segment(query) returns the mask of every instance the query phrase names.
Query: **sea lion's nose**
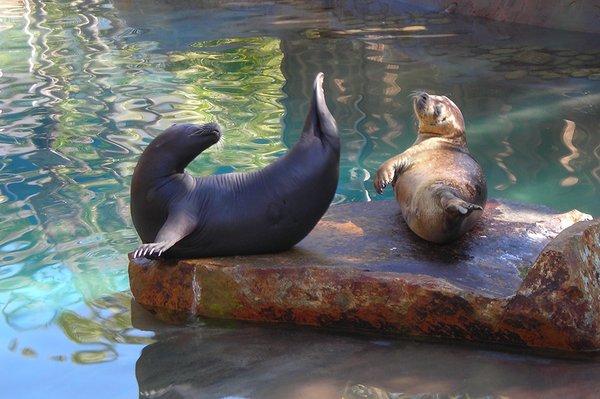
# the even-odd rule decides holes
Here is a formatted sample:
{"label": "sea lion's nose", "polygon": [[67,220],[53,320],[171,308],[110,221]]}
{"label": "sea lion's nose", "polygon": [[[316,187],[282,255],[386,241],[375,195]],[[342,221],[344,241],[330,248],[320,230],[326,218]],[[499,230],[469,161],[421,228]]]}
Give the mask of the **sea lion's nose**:
{"label": "sea lion's nose", "polygon": [[421,93],[416,101],[416,105],[417,105],[419,109],[423,109],[427,103],[428,97],[427,93]]}

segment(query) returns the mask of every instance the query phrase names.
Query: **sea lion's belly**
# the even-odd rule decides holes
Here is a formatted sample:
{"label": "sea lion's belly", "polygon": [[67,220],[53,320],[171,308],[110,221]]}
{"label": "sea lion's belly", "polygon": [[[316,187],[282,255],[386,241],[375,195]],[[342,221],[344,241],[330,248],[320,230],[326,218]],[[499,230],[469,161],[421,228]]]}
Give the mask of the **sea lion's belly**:
{"label": "sea lion's belly", "polygon": [[468,154],[458,153],[451,151],[429,151],[419,154],[418,157],[413,158],[411,165],[398,177],[394,186],[395,195],[401,206],[406,207],[410,206],[416,200],[418,200],[424,189],[433,184],[440,183],[454,187],[459,190],[472,191],[471,187],[475,181],[480,179],[476,176],[481,173],[479,165]]}
{"label": "sea lion's belly", "polygon": [[[399,176],[394,187],[395,195],[406,223],[416,234],[430,241],[441,242],[449,240],[449,230],[454,235],[459,235],[472,226],[471,221],[478,217],[479,213],[467,220],[450,220],[451,216],[442,207],[439,194],[441,190],[450,189],[459,197],[468,202],[484,206],[486,197],[485,181],[481,168],[473,158],[467,153],[456,151],[431,151],[425,152],[414,158],[410,167]],[[461,225],[452,226],[457,223]]]}
{"label": "sea lion's belly", "polygon": [[207,195],[208,201],[197,206],[198,229],[175,245],[169,255],[178,257],[189,256],[212,256],[276,252],[289,249],[307,235],[326,211],[335,193],[337,185],[338,168],[336,158],[315,152],[323,150],[321,146],[305,154],[293,154],[291,160],[293,165],[279,164],[256,173],[219,175],[209,177],[197,187]]}

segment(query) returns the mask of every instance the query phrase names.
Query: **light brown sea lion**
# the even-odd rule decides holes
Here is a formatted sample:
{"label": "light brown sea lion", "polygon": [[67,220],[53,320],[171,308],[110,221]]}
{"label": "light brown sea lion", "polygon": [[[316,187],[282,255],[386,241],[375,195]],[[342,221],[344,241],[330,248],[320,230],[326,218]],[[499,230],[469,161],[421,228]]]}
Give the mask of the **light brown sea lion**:
{"label": "light brown sea lion", "polygon": [[422,238],[435,243],[447,243],[458,238],[472,227],[481,215],[486,202],[487,192],[485,177],[480,166],[469,152],[466,141],[464,120],[461,111],[451,100],[444,96],[430,95],[424,92],[414,94],[413,105],[418,122],[418,136],[414,144],[405,151],[382,164],[378,170],[374,184],[378,193],[382,193],[384,188],[391,183],[404,218],[411,230]]}

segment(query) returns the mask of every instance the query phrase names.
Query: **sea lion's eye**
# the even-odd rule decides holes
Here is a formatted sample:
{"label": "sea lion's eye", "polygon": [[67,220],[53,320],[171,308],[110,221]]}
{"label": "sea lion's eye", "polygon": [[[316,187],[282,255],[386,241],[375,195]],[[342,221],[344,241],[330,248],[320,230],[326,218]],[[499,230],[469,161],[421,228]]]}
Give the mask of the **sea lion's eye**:
{"label": "sea lion's eye", "polygon": [[442,111],[441,105],[436,105],[434,109],[434,113],[435,117],[439,117]]}

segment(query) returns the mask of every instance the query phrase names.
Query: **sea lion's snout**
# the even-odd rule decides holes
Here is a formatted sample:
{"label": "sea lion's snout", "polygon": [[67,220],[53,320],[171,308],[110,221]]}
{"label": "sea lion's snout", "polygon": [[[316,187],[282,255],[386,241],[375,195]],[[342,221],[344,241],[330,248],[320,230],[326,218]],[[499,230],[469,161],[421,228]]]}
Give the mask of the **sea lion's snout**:
{"label": "sea lion's snout", "polygon": [[432,101],[434,96],[432,96],[427,93],[422,91],[419,91],[412,94],[414,111],[419,118],[427,114],[431,106]]}
{"label": "sea lion's snout", "polygon": [[413,99],[413,104],[415,113],[418,118],[421,119],[430,117],[434,110],[435,96],[432,96],[425,92],[417,92],[412,95]]}
{"label": "sea lion's snout", "polygon": [[415,99],[415,102],[418,109],[422,111],[423,110],[425,109],[429,96],[427,93],[423,92],[424,93],[420,93]]}
{"label": "sea lion's snout", "polygon": [[188,130],[189,137],[195,137],[206,138],[210,139],[215,143],[219,141],[221,137],[222,133],[220,126],[216,123],[208,123],[201,125],[189,125]]}

